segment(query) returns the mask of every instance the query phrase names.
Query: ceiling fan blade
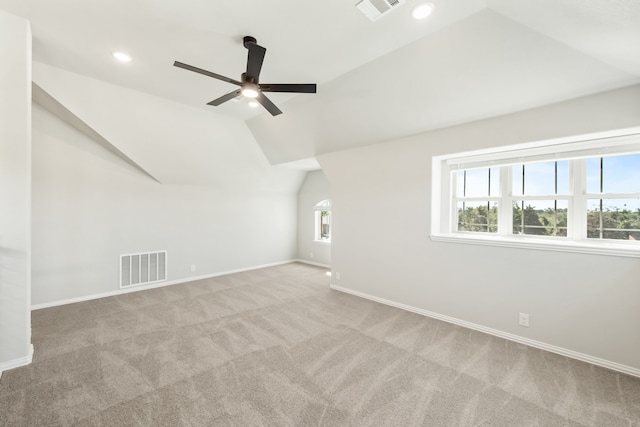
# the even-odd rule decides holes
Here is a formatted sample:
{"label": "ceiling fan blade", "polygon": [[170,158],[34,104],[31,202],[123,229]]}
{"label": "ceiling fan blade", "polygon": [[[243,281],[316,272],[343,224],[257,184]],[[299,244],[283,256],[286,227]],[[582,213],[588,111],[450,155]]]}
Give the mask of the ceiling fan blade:
{"label": "ceiling fan blade", "polygon": [[260,87],[263,92],[283,92],[306,93],[316,93],[316,84],[260,84]]}
{"label": "ceiling fan blade", "polygon": [[206,104],[208,105],[217,106],[238,96],[241,94],[241,89],[236,89],[238,90],[233,91],[222,96]]}
{"label": "ceiling fan blade", "polygon": [[272,114],[272,116],[276,116],[282,113],[282,111],[269,100],[264,94],[260,93],[256,99],[260,104]]}
{"label": "ceiling fan blade", "polygon": [[174,60],[174,66],[181,68],[201,74],[223,81],[234,84],[240,86],[243,84],[238,81],[218,74],[202,69],[186,64]]}
{"label": "ceiling fan blade", "polygon": [[258,81],[266,51],[267,49],[254,43],[247,43],[248,49],[247,69],[246,74],[257,82]]}

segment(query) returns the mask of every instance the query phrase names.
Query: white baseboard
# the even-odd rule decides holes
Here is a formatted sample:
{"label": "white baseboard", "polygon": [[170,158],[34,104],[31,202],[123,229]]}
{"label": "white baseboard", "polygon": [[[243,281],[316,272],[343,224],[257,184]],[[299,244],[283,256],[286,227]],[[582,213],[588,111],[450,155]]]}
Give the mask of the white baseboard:
{"label": "white baseboard", "polygon": [[86,301],[119,295],[173,285],[231,274],[243,272],[297,262],[298,261],[292,259],[283,261],[240,269],[232,270],[194,277],[190,277],[171,281],[167,281],[146,285],[138,286],[131,288],[120,289],[112,291],[67,299],[32,305],[31,311],[47,308],[74,303]]}
{"label": "white baseboard", "polygon": [[330,265],[314,262],[302,259],[297,259],[294,261],[301,263],[324,268],[331,269],[331,267]]}
{"label": "white baseboard", "polygon": [[624,365],[614,362],[542,342],[523,337],[452,317],[407,305],[368,294],[332,284],[329,288],[345,293],[394,307],[411,312],[436,319],[485,333],[547,351],[592,364],[637,377],[640,377],[640,369]]}
{"label": "white baseboard", "polygon": [[29,351],[28,355],[21,358],[16,359],[6,362],[0,364],[0,379],[1,379],[3,372],[12,369],[31,364],[33,359],[34,348],[32,344],[30,344]]}

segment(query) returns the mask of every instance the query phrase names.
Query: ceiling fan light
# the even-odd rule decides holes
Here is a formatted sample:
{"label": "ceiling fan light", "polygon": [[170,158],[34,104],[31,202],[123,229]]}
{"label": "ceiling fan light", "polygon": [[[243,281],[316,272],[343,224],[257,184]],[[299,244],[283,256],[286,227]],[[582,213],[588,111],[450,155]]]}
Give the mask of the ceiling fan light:
{"label": "ceiling fan light", "polygon": [[412,12],[412,16],[416,19],[419,20],[424,19],[430,16],[433,12],[435,7],[434,7],[433,3],[422,3],[413,8]]}
{"label": "ceiling fan light", "polygon": [[259,94],[258,88],[256,86],[252,85],[247,85],[243,87],[241,91],[242,95],[248,98],[257,98]]}

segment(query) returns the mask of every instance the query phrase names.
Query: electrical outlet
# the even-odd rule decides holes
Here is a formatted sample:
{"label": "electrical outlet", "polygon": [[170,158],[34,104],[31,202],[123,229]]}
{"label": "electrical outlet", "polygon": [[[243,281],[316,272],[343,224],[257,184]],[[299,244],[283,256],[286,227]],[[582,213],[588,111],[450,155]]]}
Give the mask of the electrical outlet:
{"label": "electrical outlet", "polygon": [[340,274],[339,272],[335,272],[335,276],[336,280],[340,280]]}
{"label": "electrical outlet", "polygon": [[519,313],[519,325],[525,327],[529,327],[529,314],[525,313]]}
{"label": "electrical outlet", "polygon": [[192,271],[190,272],[195,272],[196,270],[196,265],[191,265],[190,270]]}

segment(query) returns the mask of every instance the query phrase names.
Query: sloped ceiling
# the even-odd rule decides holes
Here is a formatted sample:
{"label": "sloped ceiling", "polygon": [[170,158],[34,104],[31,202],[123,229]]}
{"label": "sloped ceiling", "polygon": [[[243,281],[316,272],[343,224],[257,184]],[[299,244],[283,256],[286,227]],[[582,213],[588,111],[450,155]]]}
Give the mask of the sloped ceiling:
{"label": "sloped ceiling", "polygon": [[488,0],[488,6],[515,21],[529,27],[570,47],[636,76],[640,76],[640,3],[636,0],[620,0],[616,1],[606,0],[565,0],[561,1],[551,0],[522,1],[502,0]]}
{"label": "sloped ceiling", "polygon": [[[155,0],[96,2],[70,0],[0,0],[0,9],[30,19],[34,38],[34,60],[43,63],[41,78],[56,68],[183,105],[211,117],[219,134],[223,127],[247,126],[271,164],[289,163],[326,153],[521,110],[640,83],[640,0],[430,0],[437,6],[434,15],[424,22],[410,19],[410,10],[421,0],[410,0],[373,24],[354,7],[357,0],[327,0],[315,2],[295,0],[248,0],[237,2]],[[244,35],[254,35],[267,50],[261,81],[319,83],[318,95],[271,94],[271,98],[285,113],[274,118],[260,109],[250,110],[244,100],[229,102],[220,107],[207,107],[205,103],[233,89],[230,85],[171,66],[175,59],[237,79],[245,66],[246,52],[240,42]],[[118,101],[117,88],[108,104],[100,105],[98,100],[72,101],[79,117],[98,109],[131,110],[134,117],[146,115],[149,123],[167,120],[151,107],[150,96],[138,105],[135,96],[126,96],[127,102]],[[172,176],[176,171],[162,171],[152,152],[136,152],[135,144],[117,148],[161,179],[195,181],[209,179],[194,172],[189,178]],[[189,114],[174,114],[172,119],[176,134],[165,133],[166,145],[175,144],[174,152],[191,136]],[[207,146],[195,143],[189,156],[176,156],[183,168],[196,161],[193,171],[199,171],[197,150],[208,150]],[[120,49],[133,55],[134,61],[126,65],[114,62],[109,53]],[[116,134],[116,119],[98,132],[115,145],[106,134]],[[65,86],[58,86],[54,97],[64,105]],[[149,139],[161,132],[147,129]]]}
{"label": "sloped ceiling", "polygon": [[241,120],[191,107],[39,63],[33,62],[33,81],[44,94],[37,94],[36,101],[51,111],[51,102],[43,104],[42,99],[53,98],[75,119],[67,121],[86,134],[85,126],[91,129],[94,140],[108,142],[117,153],[162,184],[210,186],[229,191],[259,190],[275,192],[296,192],[304,176],[300,170],[270,166],[248,129]]}
{"label": "sloped ceiling", "polygon": [[539,106],[633,84],[639,81],[637,77],[583,53],[490,10],[485,9],[430,36],[423,38],[347,73],[322,86],[322,92],[312,99],[298,97],[287,103],[288,113],[274,118],[263,115],[249,119],[248,123],[272,164],[372,143]]}

